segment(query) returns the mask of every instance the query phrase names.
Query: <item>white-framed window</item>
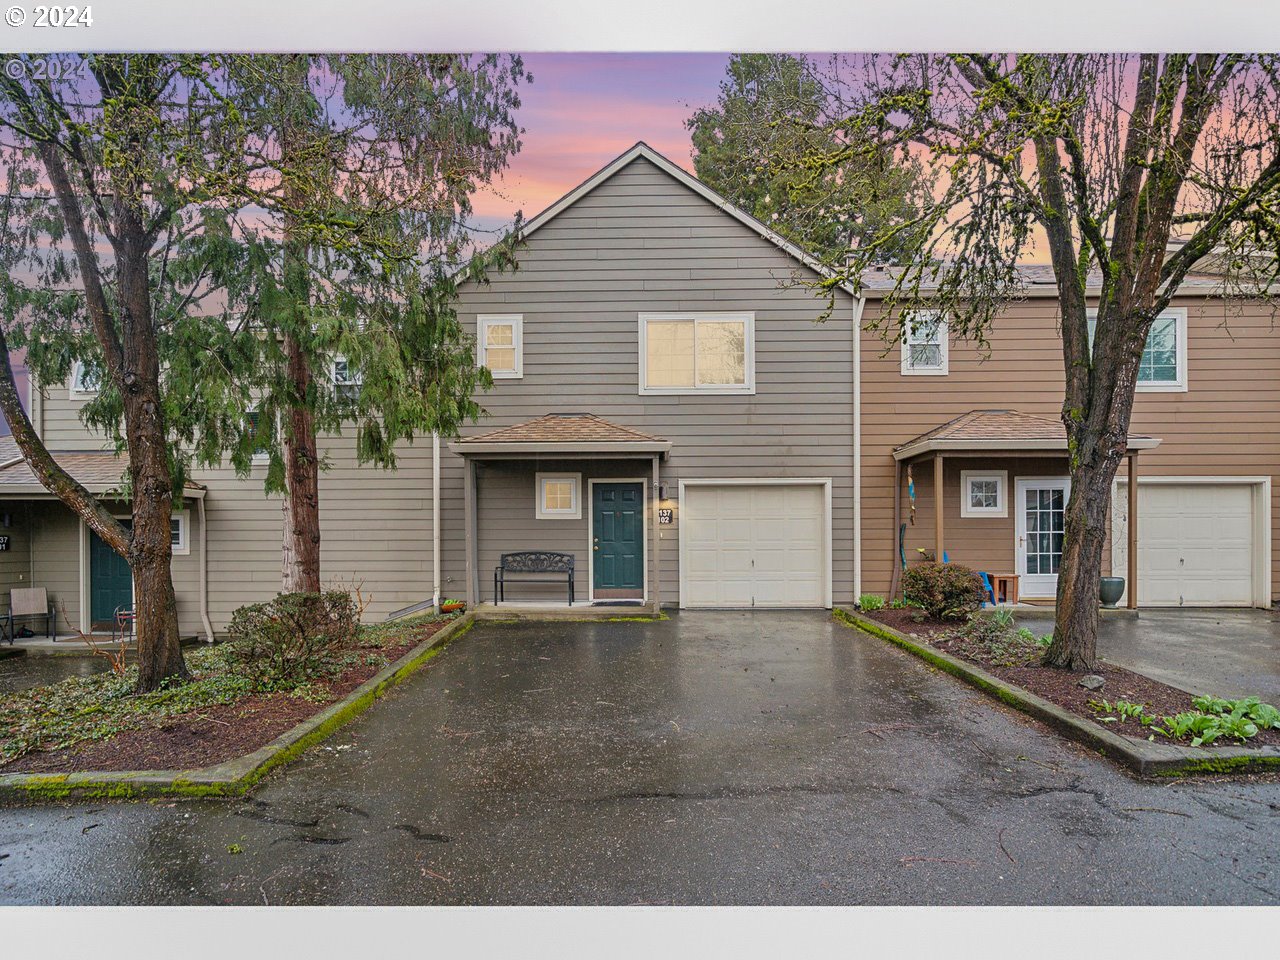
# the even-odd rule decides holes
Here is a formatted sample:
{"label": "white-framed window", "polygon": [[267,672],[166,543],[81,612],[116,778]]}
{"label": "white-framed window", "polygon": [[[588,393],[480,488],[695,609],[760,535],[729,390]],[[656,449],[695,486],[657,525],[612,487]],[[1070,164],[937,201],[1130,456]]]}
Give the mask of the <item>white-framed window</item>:
{"label": "white-framed window", "polygon": [[477,338],[479,364],[488,368],[495,379],[518,379],[523,377],[523,319],[521,315],[483,315],[478,317]]}
{"label": "white-framed window", "polygon": [[1007,471],[961,471],[961,517],[1004,517],[1008,516],[1007,494],[1008,476]]}
{"label": "white-framed window", "polygon": [[754,346],[754,313],[648,313],[639,315],[639,394],[755,394]]}
{"label": "white-framed window", "polygon": [[535,515],[537,519],[581,519],[581,473],[546,473],[538,472],[536,476],[536,494],[537,498]]}
{"label": "white-framed window", "polygon": [[949,345],[948,326],[942,313],[935,311],[918,311],[905,320],[901,350],[901,374],[906,375],[947,375],[949,367]]}
{"label": "white-framed window", "polygon": [[[1172,308],[1161,313],[1153,321],[1139,366],[1136,387],[1138,392],[1186,392],[1188,388],[1187,369],[1187,312],[1185,308]],[[1089,345],[1092,350],[1097,321],[1097,309],[1088,310]]]}
{"label": "white-framed window", "polygon": [[190,551],[188,532],[189,526],[189,513],[186,509],[172,512],[170,520],[171,536],[171,547],[173,555],[188,555]]}
{"label": "white-framed window", "polygon": [[251,461],[256,464],[269,463],[271,446],[274,432],[269,422],[264,422],[262,414],[255,406],[246,411],[247,426],[253,437],[254,443]]}
{"label": "white-framed window", "polygon": [[359,370],[344,357],[340,356],[335,356],[332,361],[331,368],[332,380],[336,397],[341,400],[353,401],[357,399],[362,385],[362,378]]}
{"label": "white-framed window", "polygon": [[87,398],[96,396],[99,391],[99,379],[97,373],[91,373],[82,361],[78,360],[73,362],[69,383],[69,393],[72,398]]}

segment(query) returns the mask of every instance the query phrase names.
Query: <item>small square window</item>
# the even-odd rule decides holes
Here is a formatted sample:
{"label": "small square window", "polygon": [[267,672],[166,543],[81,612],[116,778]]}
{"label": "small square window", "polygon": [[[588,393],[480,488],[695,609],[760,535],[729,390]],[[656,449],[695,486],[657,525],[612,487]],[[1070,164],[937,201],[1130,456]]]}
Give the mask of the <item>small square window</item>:
{"label": "small square window", "polygon": [[581,517],[580,495],[581,475],[564,473],[537,473],[536,478],[536,489],[537,501],[535,515],[537,519],[577,519]]}
{"label": "small square window", "polygon": [[922,311],[913,314],[904,320],[901,349],[901,373],[905,375],[947,375],[949,366],[949,349],[948,326],[942,313],[930,311]]}
{"label": "small square window", "polygon": [[1004,517],[1008,515],[1006,498],[1007,480],[1007,471],[961,471],[961,517]]}
{"label": "small square window", "polygon": [[176,555],[189,555],[188,528],[188,511],[174,511],[170,519],[172,553]]}
{"label": "small square window", "polygon": [[86,398],[96,396],[99,391],[100,375],[96,372],[91,370],[81,361],[77,360],[73,362],[69,388],[71,397]]}
{"label": "small square window", "polygon": [[332,365],[332,380],[336,397],[340,400],[347,401],[354,401],[358,399],[362,382],[362,378],[358,370],[344,357],[339,356],[334,358]]}
{"label": "small square window", "polygon": [[481,366],[487,367],[495,379],[518,379],[523,377],[523,321],[520,315],[504,316],[479,316],[477,323],[478,361]]}

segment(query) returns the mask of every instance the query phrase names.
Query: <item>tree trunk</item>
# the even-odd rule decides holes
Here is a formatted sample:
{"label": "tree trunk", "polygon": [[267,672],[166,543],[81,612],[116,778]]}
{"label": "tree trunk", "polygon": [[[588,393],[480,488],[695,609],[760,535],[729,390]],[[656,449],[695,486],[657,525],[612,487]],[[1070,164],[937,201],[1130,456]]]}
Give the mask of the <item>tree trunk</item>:
{"label": "tree trunk", "polygon": [[1099,463],[1082,466],[1073,471],[1071,490],[1066,510],[1064,543],[1058,576],[1054,638],[1044,661],[1046,665],[1076,671],[1096,670],[1096,642],[1099,619],[1099,582],[1112,484],[1118,464],[1107,458]]}
{"label": "tree trunk", "polygon": [[[286,495],[283,504],[282,592],[320,592],[320,543],[317,442],[314,415],[305,402],[292,405],[287,412],[288,421],[283,438],[285,462]],[[305,398],[311,381],[308,359],[294,336],[287,336],[285,340],[288,373],[292,389]]]}

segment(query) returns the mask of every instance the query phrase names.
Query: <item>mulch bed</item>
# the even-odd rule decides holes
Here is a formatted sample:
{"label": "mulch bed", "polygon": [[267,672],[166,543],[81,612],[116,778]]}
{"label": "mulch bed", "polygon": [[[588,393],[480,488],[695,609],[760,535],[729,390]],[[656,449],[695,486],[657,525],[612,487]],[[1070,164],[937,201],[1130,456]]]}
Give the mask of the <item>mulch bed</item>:
{"label": "mulch bed", "polygon": [[[57,773],[89,771],[186,770],[209,766],[243,756],[267,745],[289,729],[341,699],[384,667],[361,663],[323,685],[327,696],[321,700],[306,699],[285,693],[255,694],[237,702],[204,707],[197,713],[168,718],[157,726],[121,731],[105,741],[54,751],[29,753],[0,768],[1,773]],[[444,620],[425,624],[396,644],[358,649],[376,650],[391,664],[453,621]]]}
{"label": "mulch bed", "polygon": [[[918,611],[881,609],[864,615],[894,629],[935,646],[958,658],[974,664],[992,675],[1029,691],[1085,719],[1096,720],[1098,715],[1089,705],[1089,701],[1105,699],[1113,703],[1121,699],[1143,704],[1147,713],[1157,718],[1195,709],[1192,703],[1192,694],[1117,666],[1101,664],[1095,672],[1106,680],[1102,690],[1090,691],[1078,685],[1082,674],[1038,666],[1009,667],[992,665],[964,655],[954,649],[932,642],[940,634],[956,628],[958,624],[927,619],[917,622]],[[1205,748],[1210,749],[1217,746],[1280,746],[1280,730],[1263,729],[1245,742],[1223,737]],[[1134,719],[1099,725],[1124,735],[1146,740],[1152,732]],[[1188,741],[1176,741],[1157,735],[1157,742],[1186,745]]]}

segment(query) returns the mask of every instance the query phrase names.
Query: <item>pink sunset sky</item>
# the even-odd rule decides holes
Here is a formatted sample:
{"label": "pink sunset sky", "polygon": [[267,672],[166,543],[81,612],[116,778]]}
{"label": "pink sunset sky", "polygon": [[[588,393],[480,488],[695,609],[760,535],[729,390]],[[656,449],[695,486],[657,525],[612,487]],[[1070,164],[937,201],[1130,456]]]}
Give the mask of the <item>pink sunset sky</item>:
{"label": "pink sunset sky", "polygon": [[524,129],[522,150],[514,159],[500,185],[475,197],[476,224],[485,229],[499,229],[509,223],[518,209],[528,218],[540,211],[641,139],[680,165],[692,171],[690,138],[683,121],[697,108],[714,102],[730,55],[726,54],[540,54],[524,55],[524,64],[535,80],[521,89],[522,105],[516,116]]}

